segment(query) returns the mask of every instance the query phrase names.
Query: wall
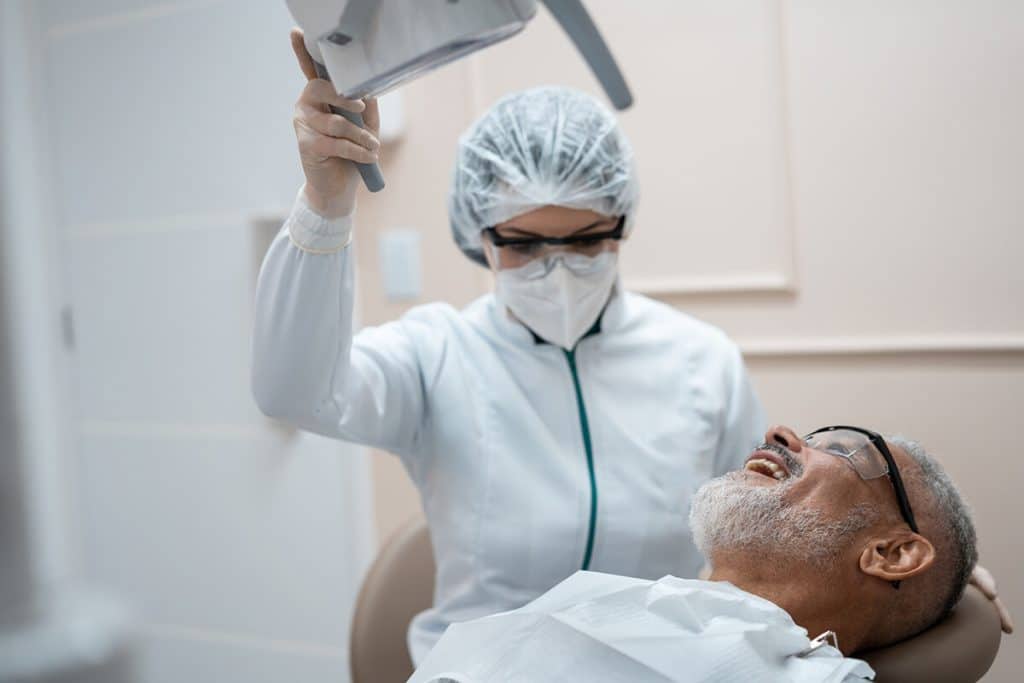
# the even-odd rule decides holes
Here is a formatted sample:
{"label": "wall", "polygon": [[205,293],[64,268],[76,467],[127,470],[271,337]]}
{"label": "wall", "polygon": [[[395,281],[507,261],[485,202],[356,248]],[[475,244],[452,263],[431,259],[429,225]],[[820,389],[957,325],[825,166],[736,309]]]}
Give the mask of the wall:
{"label": "wall", "polygon": [[[1020,192],[1024,150],[1024,5],[1012,0],[880,2],[657,0],[641,3],[587,2],[620,59],[638,100],[621,120],[636,149],[643,191],[637,229],[622,258],[626,283],[722,327],[741,344],[771,419],[805,430],[842,420],[917,437],[943,460],[976,510],[983,562],[997,575],[1005,601],[1024,620],[1019,527],[1024,505],[1016,489],[1024,468],[1012,448],[1012,426],[1024,400],[1024,280],[1018,261],[1024,247],[1024,193]],[[555,82],[599,92],[591,76],[543,11],[522,36],[404,87],[407,133],[384,157],[388,191],[362,200],[358,238],[366,321],[390,320],[405,309],[382,296],[375,237],[381,229],[411,226],[423,232],[424,300],[445,299],[461,305],[488,288],[489,280],[451,245],[444,203],[457,135],[491,102],[512,89]],[[418,510],[415,494],[395,458],[373,460],[379,534],[386,535]],[[1024,650],[1017,637],[1007,637],[988,681],[1012,681],[1024,667]]]}
{"label": "wall", "polygon": [[67,472],[72,457],[69,383],[71,355],[61,325],[62,264],[54,257],[55,229],[42,196],[48,185],[40,146],[37,80],[33,78],[33,21],[21,3],[1,3],[0,8],[0,431],[3,435],[0,480],[0,681],[29,680],[47,683],[72,680],[123,683],[133,680],[133,630],[118,599],[92,588],[84,589],[72,557],[72,510],[67,501],[73,486]]}
{"label": "wall", "polygon": [[283,429],[260,415],[249,395],[249,339],[256,268],[266,239],[266,216],[277,221],[293,199],[301,178],[290,122],[294,100],[303,86],[286,36],[291,23],[283,2],[261,4],[258,11],[242,0],[107,0],[86,3],[40,0],[30,3],[38,22],[38,70],[52,180],[46,198],[57,218],[74,312],[76,435],[77,562],[90,580],[112,588],[135,608],[143,628],[142,679],[147,682],[210,681],[347,680],[348,623],[358,581],[372,553],[368,469],[362,449]]}

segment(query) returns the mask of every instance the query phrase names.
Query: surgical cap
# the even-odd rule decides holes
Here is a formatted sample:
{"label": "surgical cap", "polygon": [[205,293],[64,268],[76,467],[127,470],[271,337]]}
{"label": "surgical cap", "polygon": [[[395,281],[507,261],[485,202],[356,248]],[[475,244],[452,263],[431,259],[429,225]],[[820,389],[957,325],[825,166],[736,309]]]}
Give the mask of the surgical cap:
{"label": "surgical cap", "polygon": [[565,87],[543,87],[511,94],[498,101],[460,137],[449,200],[451,230],[458,247],[471,259],[485,266],[481,237],[482,230],[546,205],[591,210],[609,216],[626,215],[625,232],[630,232],[639,195],[632,150],[611,112],[589,95]]}

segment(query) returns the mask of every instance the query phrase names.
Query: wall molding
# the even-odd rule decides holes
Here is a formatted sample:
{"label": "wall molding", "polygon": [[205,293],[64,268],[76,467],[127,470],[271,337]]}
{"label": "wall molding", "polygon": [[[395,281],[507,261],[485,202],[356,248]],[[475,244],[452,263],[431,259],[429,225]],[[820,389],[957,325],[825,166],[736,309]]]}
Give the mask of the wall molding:
{"label": "wall molding", "polygon": [[766,293],[792,294],[796,292],[796,286],[793,278],[787,272],[762,272],[764,273],[689,275],[647,278],[623,276],[624,285],[627,290],[654,297],[684,296],[689,295]]}
{"label": "wall molding", "polygon": [[843,337],[819,337],[737,340],[744,357],[752,359],[798,357],[885,356],[899,356],[933,354],[962,354],[979,355],[1002,354],[1024,354],[1024,334],[978,334],[974,335],[937,334],[933,335]]}
{"label": "wall molding", "polygon": [[188,641],[219,645],[226,645],[293,656],[325,658],[345,663],[349,660],[347,648],[321,643],[273,639],[261,636],[174,624],[151,623],[142,625],[140,629],[147,637]]}
{"label": "wall molding", "polygon": [[70,238],[76,240],[104,239],[179,232],[230,229],[237,229],[248,225],[260,227],[269,223],[275,223],[279,229],[290,214],[291,209],[287,207],[272,207],[256,210],[233,210],[201,212],[169,215],[160,217],[143,217],[131,219],[74,223],[67,226],[66,231]]}
{"label": "wall molding", "polygon": [[46,32],[46,37],[51,41],[91,32],[125,28],[135,23],[154,20],[192,10],[223,3],[224,0],[178,0],[169,2],[155,3],[149,6],[136,9],[103,13],[98,16],[51,26]]}
{"label": "wall molding", "polygon": [[266,418],[264,423],[204,423],[168,422],[140,419],[99,419],[83,418],[78,421],[78,434],[84,437],[108,437],[142,439],[197,439],[206,440],[217,439],[259,441],[272,437],[288,436],[296,430],[284,427],[280,423]]}
{"label": "wall molding", "polygon": [[770,15],[766,30],[772,44],[766,59],[773,63],[774,68],[768,79],[775,89],[779,128],[774,133],[780,143],[781,157],[777,160],[779,173],[783,180],[780,190],[782,210],[778,239],[784,243],[778,263],[769,264],[772,270],[766,272],[742,274],[726,272],[697,276],[658,275],[652,278],[624,276],[625,288],[653,297],[760,294],[794,294],[799,290],[798,274],[798,229],[797,176],[793,155],[791,101],[786,9],[783,0],[766,0],[765,5]]}

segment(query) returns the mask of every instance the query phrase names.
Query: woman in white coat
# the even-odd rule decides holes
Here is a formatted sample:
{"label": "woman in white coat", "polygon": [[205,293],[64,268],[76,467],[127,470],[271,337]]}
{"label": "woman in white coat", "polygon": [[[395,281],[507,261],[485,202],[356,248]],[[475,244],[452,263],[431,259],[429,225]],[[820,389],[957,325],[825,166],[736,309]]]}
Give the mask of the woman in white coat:
{"label": "woman in white coat", "polygon": [[[358,178],[350,161],[376,161],[377,103],[344,100],[314,74],[299,40],[295,49],[310,80],[297,104],[295,126],[307,181],[286,224],[268,252],[259,278],[254,339],[253,392],[263,412],[314,432],[391,451],[401,459],[420,492],[438,564],[434,606],[414,620],[409,637],[414,662],[419,662],[450,623],[522,606],[581,568],[652,579],[667,575],[694,577],[703,563],[686,522],[691,493],[707,479],[739,466],[766,429],[737,347],[720,330],[622,288],[615,269],[619,247],[632,230],[638,195],[631,149],[610,112],[587,95],[559,87],[516,93],[498,102],[460,139],[450,199],[450,220],[456,243],[470,258],[494,271],[497,289],[460,311],[442,302],[417,307],[395,322],[353,333],[353,208]],[[361,130],[326,109],[328,104],[362,112],[370,130]]]}

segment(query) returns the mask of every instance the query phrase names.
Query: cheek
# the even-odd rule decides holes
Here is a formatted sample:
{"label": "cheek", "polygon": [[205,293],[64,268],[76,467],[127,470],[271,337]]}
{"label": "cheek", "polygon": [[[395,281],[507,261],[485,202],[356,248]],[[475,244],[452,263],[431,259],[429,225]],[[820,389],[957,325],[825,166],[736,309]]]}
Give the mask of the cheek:
{"label": "cheek", "polygon": [[807,506],[826,511],[838,509],[846,509],[856,502],[857,487],[862,483],[854,470],[838,458],[830,457],[828,461],[820,461],[816,460],[805,465],[805,471],[799,482],[783,497],[789,503],[800,503]]}

